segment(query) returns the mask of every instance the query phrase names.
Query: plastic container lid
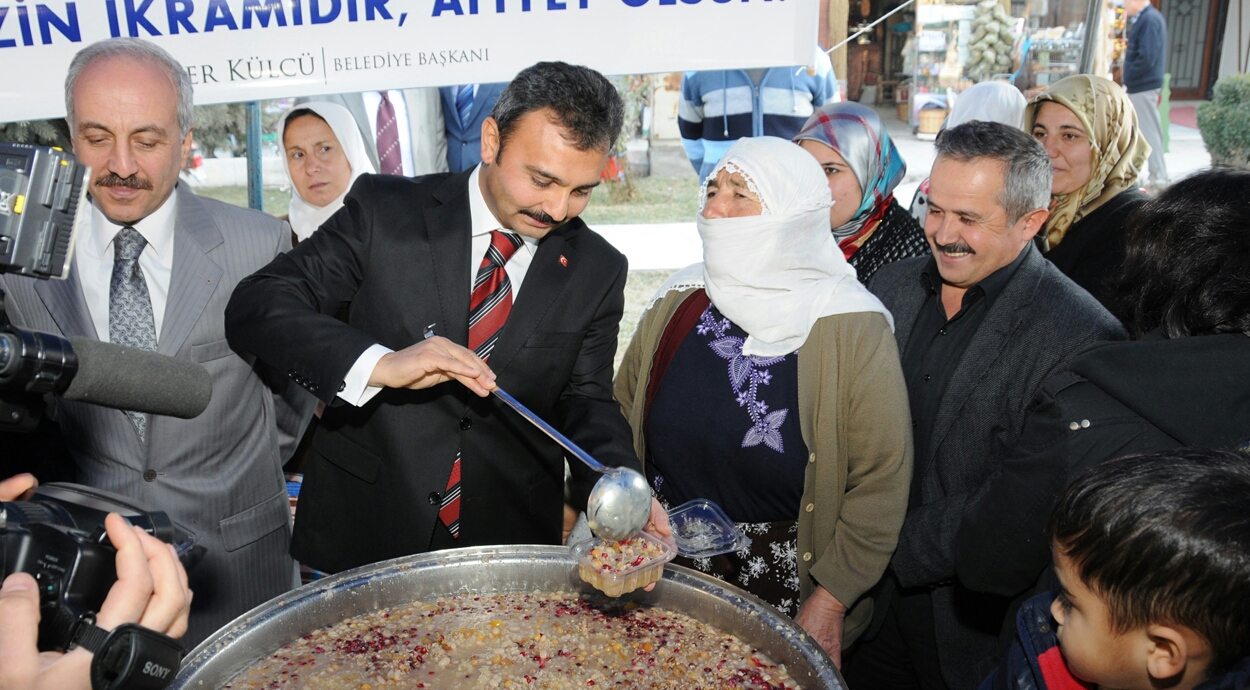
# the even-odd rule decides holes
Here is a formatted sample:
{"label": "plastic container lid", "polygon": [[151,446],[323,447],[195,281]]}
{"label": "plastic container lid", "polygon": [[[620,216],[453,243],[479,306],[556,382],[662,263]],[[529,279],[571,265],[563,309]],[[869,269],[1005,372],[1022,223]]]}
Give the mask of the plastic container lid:
{"label": "plastic container lid", "polygon": [[679,552],[683,556],[690,558],[704,558],[748,548],[752,541],[727,516],[717,504],[705,499],[694,499],[668,511],[668,517]]}

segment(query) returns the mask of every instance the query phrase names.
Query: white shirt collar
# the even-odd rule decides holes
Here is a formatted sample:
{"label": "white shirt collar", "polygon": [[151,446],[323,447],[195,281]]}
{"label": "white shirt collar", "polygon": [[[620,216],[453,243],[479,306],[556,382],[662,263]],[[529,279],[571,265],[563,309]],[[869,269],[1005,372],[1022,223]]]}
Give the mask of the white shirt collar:
{"label": "white shirt collar", "polygon": [[[152,213],[132,225],[148,242],[148,246],[163,263],[170,263],[173,248],[177,193],[176,188],[165,202]],[[92,204],[92,221],[90,231],[89,242],[95,256],[104,256],[115,236],[125,226],[117,224],[107,218],[96,204]]]}
{"label": "white shirt collar", "polygon": [[[468,180],[469,189],[472,236],[486,235],[495,230],[506,230],[495,217],[486,201],[479,182],[480,164],[474,168]],[[523,246],[532,257],[535,252],[539,240],[513,232],[523,240]]]}

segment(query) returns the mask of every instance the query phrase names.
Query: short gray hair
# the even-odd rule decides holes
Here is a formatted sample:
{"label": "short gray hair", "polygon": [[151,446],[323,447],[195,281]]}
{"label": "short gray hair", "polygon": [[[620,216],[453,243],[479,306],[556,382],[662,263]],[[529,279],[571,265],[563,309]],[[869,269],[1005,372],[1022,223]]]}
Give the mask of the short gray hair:
{"label": "short gray hair", "polygon": [[990,158],[1004,163],[1007,168],[1002,192],[997,202],[1006,210],[1010,225],[1023,216],[1035,210],[1049,208],[1053,174],[1050,159],[1042,145],[1030,135],[1019,129],[995,122],[972,121],[944,131],[936,141],[937,156],[950,158],[963,162],[979,158]]}
{"label": "short gray hair", "polygon": [[125,57],[154,64],[167,72],[177,96],[177,118],[181,139],[185,137],[192,127],[194,118],[192,85],[189,76],[183,66],[165,50],[153,43],[135,38],[120,37],[99,41],[80,50],[71,61],[65,83],[65,94],[66,118],[72,133],[74,125],[73,89],[82,70],[95,59],[110,57]]}

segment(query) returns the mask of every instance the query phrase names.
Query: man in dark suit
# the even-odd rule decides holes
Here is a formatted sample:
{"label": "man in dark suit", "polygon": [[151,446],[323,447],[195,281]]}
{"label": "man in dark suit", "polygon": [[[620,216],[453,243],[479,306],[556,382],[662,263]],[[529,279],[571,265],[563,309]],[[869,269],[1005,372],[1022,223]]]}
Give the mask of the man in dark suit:
{"label": "man in dark suit", "polygon": [[[612,395],[612,368],[627,269],[626,259],[576,217],[586,206],[622,124],[623,105],[611,84],[597,72],[561,63],[540,63],[520,73],[503,94],[482,131],[483,164],[467,171],[412,179],[362,175],[339,211],[311,238],[240,284],[226,310],[230,343],[281,369],[327,404],[312,442],[292,548],[299,561],[331,572],[432,549],[489,544],[561,543],[564,497],[564,460],[560,447],[487,393],[497,383],[606,464],[638,468],[628,425]],[[574,462],[571,504],[582,509],[598,474]],[[350,312],[346,324],[331,316],[343,306]],[[453,377],[466,385],[436,385]]]}
{"label": "man in dark suit", "polygon": [[495,83],[491,84],[469,84],[439,88],[446,127],[447,161],[449,170],[454,173],[466,170],[481,163],[481,140],[482,124],[490,115],[506,84]]}
{"label": "man in dark suit", "polygon": [[916,464],[907,516],[889,569],[881,584],[874,619],[865,643],[848,658],[846,676],[850,686],[879,689],[910,688],[967,690],[975,687],[997,666],[997,640],[1012,607],[1010,599],[971,592],[955,581],[954,550],[960,522],[1021,436],[1028,404],[1046,377],[1065,366],[1074,353],[1090,343],[1127,337],[1118,322],[1096,301],[1041,257],[1032,240],[1048,216],[1051,166],[1039,143],[1019,130],[995,123],[973,122],[946,131],[938,141],[925,231],[934,255],[905,260],[883,267],[870,286],[892,312],[912,409]]}

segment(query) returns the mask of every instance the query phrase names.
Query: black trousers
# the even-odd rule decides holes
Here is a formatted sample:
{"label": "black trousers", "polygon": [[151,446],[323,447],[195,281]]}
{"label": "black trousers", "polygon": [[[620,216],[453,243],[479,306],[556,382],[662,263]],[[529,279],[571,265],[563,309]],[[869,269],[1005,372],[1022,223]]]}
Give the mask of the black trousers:
{"label": "black trousers", "polygon": [[875,637],[858,645],[844,658],[843,673],[850,690],[950,690],[942,676],[938,655],[931,597],[927,591],[907,593],[899,587],[892,597],[881,629]]}

